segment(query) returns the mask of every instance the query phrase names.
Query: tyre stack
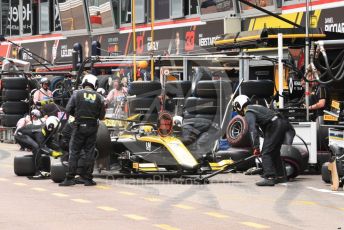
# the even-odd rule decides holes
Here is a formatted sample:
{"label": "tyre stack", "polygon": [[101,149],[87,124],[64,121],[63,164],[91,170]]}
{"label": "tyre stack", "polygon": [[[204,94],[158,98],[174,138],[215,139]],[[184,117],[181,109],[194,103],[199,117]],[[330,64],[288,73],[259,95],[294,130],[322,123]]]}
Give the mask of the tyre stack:
{"label": "tyre stack", "polygon": [[158,114],[160,110],[160,98],[157,96],[161,95],[161,86],[160,82],[148,81],[146,82],[142,81],[130,82],[129,92],[129,96],[134,96],[136,97],[129,100],[129,116],[137,114],[143,114],[142,121],[149,121],[156,122],[158,118]]}
{"label": "tyre stack", "polygon": [[[191,94],[191,85],[192,85],[191,81],[184,81],[178,80],[176,81],[167,81],[165,85],[165,90],[167,97],[171,99],[170,102],[172,102],[174,108],[166,109],[175,114],[179,116],[182,116],[182,108],[184,108],[185,103],[185,99],[189,97]],[[168,107],[172,107],[165,104],[165,109]]]}
{"label": "tyre stack", "polygon": [[28,80],[23,77],[4,77],[2,80],[3,85],[2,94],[2,98],[3,102],[2,105],[3,115],[1,119],[1,125],[5,127],[15,127],[19,119],[29,112],[29,105],[28,101],[29,93],[27,89],[28,84]]}
{"label": "tyre stack", "polygon": [[193,118],[202,118],[209,119],[218,124],[221,124],[224,114],[226,106],[232,93],[231,81],[227,80],[204,80],[197,82],[194,93],[195,97],[191,97],[187,98],[185,104],[184,119]]}

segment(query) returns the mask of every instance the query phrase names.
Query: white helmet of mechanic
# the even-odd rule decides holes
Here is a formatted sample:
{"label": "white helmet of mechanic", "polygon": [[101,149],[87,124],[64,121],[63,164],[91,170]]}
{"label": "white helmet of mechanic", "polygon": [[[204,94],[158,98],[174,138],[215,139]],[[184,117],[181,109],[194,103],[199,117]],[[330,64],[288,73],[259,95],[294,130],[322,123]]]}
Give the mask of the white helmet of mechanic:
{"label": "white helmet of mechanic", "polygon": [[98,88],[97,91],[98,93],[104,96],[105,96],[105,94],[106,92],[104,88]]}
{"label": "white helmet of mechanic", "polygon": [[90,86],[91,87],[95,90],[98,88],[98,81],[97,77],[92,74],[86,74],[82,80],[82,84],[81,82],[82,87]]}
{"label": "white helmet of mechanic", "polygon": [[34,117],[40,118],[41,116],[41,112],[39,110],[35,109],[33,109],[32,111],[31,109],[31,113],[30,111],[31,116],[36,116]]}
{"label": "white helmet of mechanic", "polygon": [[250,98],[245,95],[240,95],[236,97],[233,102],[233,106],[236,111],[240,114],[243,115],[244,113],[244,109],[249,103],[250,105]]}
{"label": "white helmet of mechanic", "polygon": [[60,120],[55,116],[49,116],[46,121],[45,124],[47,130],[51,132],[51,131],[55,131],[54,130],[59,128],[60,124]]}

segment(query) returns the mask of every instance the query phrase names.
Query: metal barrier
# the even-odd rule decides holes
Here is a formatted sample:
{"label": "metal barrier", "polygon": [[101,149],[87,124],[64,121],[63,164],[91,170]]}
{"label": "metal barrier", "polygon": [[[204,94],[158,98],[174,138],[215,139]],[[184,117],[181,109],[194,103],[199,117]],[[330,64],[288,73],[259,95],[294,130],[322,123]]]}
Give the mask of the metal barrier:
{"label": "metal barrier", "polygon": [[0,140],[1,142],[10,143],[15,143],[14,136],[15,127],[6,127],[0,126]]}

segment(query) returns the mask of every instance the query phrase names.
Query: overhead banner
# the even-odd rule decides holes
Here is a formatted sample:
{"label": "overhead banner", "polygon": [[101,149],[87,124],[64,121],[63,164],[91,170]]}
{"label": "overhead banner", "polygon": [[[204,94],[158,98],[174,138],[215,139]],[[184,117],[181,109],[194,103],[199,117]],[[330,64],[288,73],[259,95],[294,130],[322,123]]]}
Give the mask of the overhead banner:
{"label": "overhead banner", "polygon": [[344,33],[344,17],[343,10],[344,12],[344,7],[340,7],[338,8],[337,8],[322,10],[318,25],[318,27],[323,28],[324,31],[342,33]]}
{"label": "overhead banner", "polygon": [[[331,32],[344,33],[344,7],[335,7],[337,8],[322,9],[310,11],[310,27],[315,28],[319,28],[325,31]],[[243,31],[249,31],[272,27],[277,28],[293,28],[293,25],[289,24],[271,16],[266,16],[262,17],[249,18],[245,19],[243,25]],[[297,13],[293,13],[281,15],[283,17],[295,23],[305,26],[305,12],[299,12]]]}
{"label": "overhead banner", "polygon": [[[137,49],[137,55],[150,55],[153,48],[154,55],[162,55],[166,56],[173,55],[182,55],[212,52],[216,51],[213,45],[214,40],[220,35],[224,33],[224,25],[223,20],[214,21],[208,22],[204,25],[159,30],[155,31],[154,41],[152,41],[150,31],[147,31],[136,33]],[[99,41],[101,45],[101,55],[107,56],[124,55],[129,55],[133,54],[133,44],[132,46],[133,37],[133,33],[117,34],[111,34],[92,36],[82,36],[70,37],[64,40],[49,41],[43,42],[29,43],[25,44],[25,48],[37,53],[39,55],[56,64],[65,63],[71,63],[72,57],[73,45],[78,42],[83,46],[83,56],[86,57],[91,56],[91,47],[92,41]],[[27,59],[32,62],[34,60]]]}

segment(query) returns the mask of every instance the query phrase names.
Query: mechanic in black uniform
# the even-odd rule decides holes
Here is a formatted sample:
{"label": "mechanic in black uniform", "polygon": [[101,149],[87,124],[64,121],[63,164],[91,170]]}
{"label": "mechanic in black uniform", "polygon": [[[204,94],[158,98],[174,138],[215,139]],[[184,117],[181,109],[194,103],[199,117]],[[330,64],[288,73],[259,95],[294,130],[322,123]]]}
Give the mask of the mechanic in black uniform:
{"label": "mechanic in black uniform", "polygon": [[[248,123],[250,133],[253,146],[253,154],[257,156],[262,155],[262,164],[264,173],[263,175],[264,179],[255,184],[259,186],[273,186],[277,183],[287,182],[285,169],[280,154],[280,150],[282,145],[286,140],[290,145],[295,135],[295,131],[289,122],[285,119],[281,118],[278,113],[263,106],[259,105],[250,105],[250,99],[245,95],[240,95],[235,98],[233,104],[235,109],[240,115],[244,115]],[[260,150],[259,129],[263,132],[264,140],[261,153]]]}
{"label": "mechanic in black uniform", "polygon": [[[41,172],[41,157],[42,151],[54,157],[59,157],[62,153],[48,149],[44,148],[50,145],[53,138],[52,136],[59,127],[60,126],[60,122],[58,118],[54,116],[49,116],[43,125],[35,125],[31,124],[18,129],[14,137],[18,144],[27,148],[31,149],[33,154],[33,159],[35,167],[36,172],[34,176],[29,179],[41,179],[49,176],[49,172]],[[43,150],[49,151],[47,152]]]}
{"label": "mechanic in black uniform", "polygon": [[311,93],[309,99],[309,108],[310,112],[314,112],[314,114],[311,118],[311,120],[316,120],[316,118],[320,117],[321,119],[324,114],[324,110],[329,110],[331,101],[329,93],[326,87],[327,86],[322,85],[318,83],[312,83],[310,84],[311,88]]}
{"label": "mechanic in black uniform", "polygon": [[[93,171],[95,147],[98,127],[99,123],[99,119],[103,119],[105,115],[104,98],[98,93],[96,91],[98,84],[97,77],[91,74],[86,74],[82,80],[82,84],[83,89],[74,92],[67,105],[66,110],[67,112],[75,117],[74,126],[71,139],[69,145],[69,165],[65,180],[58,185],[63,186],[69,186],[74,185],[77,183],[82,183],[86,186],[97,185],[93,180],[93,176],[92,175]],[[75,178],[77,171],[79,157],[82,158],[84,163],[80,173],[80,177],[77,181]],[[85,152],[81,155],[82,149]]]}

